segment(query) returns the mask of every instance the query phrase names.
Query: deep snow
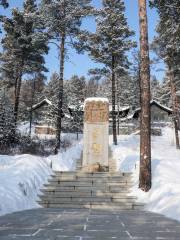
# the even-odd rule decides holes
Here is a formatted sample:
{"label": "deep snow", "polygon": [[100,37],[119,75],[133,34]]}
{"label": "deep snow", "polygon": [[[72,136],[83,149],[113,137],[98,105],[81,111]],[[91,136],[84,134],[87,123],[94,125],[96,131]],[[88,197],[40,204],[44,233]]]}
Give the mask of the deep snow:
{"label": "deep snow", "polygon": [[[133,172],[134,185],[132,189],[131,195],[137,196],[139,202],[145,203],[145,210],[151,211],[163,214],[167,216],[175,219],[180,220],[180,150],[177,150],[175,146],[174,131],[170,128],[163,128],[163,136],[159,137],[152,136],[152,189],[147,193],[145,193],[138,188],[139,164],[139,136],[132,135],[128,136],[118,136],[118,146],[112,146],[113,152],[113,156],[117,161],[117,169],[122,171]],[[112,138],[110,141],[112,142]]]}
{"label": "deep snow", "polygon": [[[117,162],[117,170],[129,172],[133,172],[134,185],[131,194],[137,196],[139,202],[145,203],[146,210],[163,214],[174,219],[180,220],[180,150],[176,150],[175,146],[174,133],[172,129],[167,127],[163,129],[163,136],[159,137],[152,137],[152,188],[147,194],[138,189],[139,161],[139,136],[134,135],[118,136],[118,145],[114,146],[112,143],[112,136],[110,136],[110,145],[113,153],[112,153]],[[52,172],[50,166],[51,164],[54,170],[67,171],[75,169],[76,160],[79,159],[82,151],[82,138],[79,142],[75,141],[75,136],[70,135],[63,137],[68,137],[74,143],[71,147],[65,151],[63,151],[56,156],[52,156],[45,158],[28,155],[6,156],[0,155],[0,215],[14,211],[38,207],[40,206],[36,203],[38,191],[49,177]]]}
{"label": "deep snow", "polygon": [[66,171],[71,170],[75,170],[76,160],[79,159],[82,151],[82,141],[77,143],[72,136],[65,136],[73,141],[73,145],[69,149],[61,151],[58,155],[54,155],[47,157],[39,157],[26,154],[22,155],[10,156],[4,155],[0,155],[0,215],[16,211],[34,208],[41,207],[35,202],[38,198],[37,196],[44,183],[46,183],[48,179],[52,173],[52,170]]}

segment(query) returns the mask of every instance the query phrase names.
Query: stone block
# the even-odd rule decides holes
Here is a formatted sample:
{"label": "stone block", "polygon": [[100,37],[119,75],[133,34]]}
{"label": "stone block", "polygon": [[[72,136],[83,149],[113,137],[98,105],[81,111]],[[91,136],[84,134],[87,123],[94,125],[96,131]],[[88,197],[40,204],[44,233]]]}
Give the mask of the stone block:
{"label": "stone block", "polygon": [[109,164],[108,159],[108,150],[109,140],[108,136],[109,128],[109,104],[108,99],[104,98],[89,98],[85,100],[84,117],[84,137],[83,160],[83,167],[85,171],[93,172],[92,171],[91,166],[95,168],[95,165],[98,166],[95,170],[93,168],[93,171],[99,172],[103,170],[104,171],[108,171]]}

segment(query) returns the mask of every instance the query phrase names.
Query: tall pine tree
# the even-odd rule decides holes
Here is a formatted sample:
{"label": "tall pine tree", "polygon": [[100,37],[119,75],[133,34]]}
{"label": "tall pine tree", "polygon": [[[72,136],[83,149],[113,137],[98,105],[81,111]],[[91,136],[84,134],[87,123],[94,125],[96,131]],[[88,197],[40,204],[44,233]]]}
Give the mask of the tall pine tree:
{"label": "tall pine tree", "polygon": [[15,126],[16,126],[18,118],[20,95],[21,90],[22,78],[24,74],[31,74],[37,72],[46,71],[46,68],[44,66],[44,59],[43,55],[48,52],[47,41],[47,37],[43,30],[43,26],[39,16],[37,7],[34,0],[26,0],[24,3],[23,11],[16,9],[12,9],[12,18],[3,17],[3,26],[5,34],[2,40],[3,52],[0,59],[2,64],[1,66],[1,70],[4,76],[11,82],[13,78],[14,92],[14,116]]}
{"label": "tall pine tree", "polygon": [[124,1],[120,0],[113,0],[115,1],[107,0],[102,0],[103,7],[101,11],[99,16],[96,18],[97,28],[95,33],[89,36],[89,43],[88,48],[90,52],[90,55],[96,62],[104,64],[106,72],[111,76],[112,111],[113,127],[113,141],[115,145],[117,144],[116,123],[115,107],[116,103],[116,88],[117,74],[123,75],[128,68],[129,64],[128,59],[126,53],[134,44],[129,38],[134,34],[129,29],[124,13],[125,10]]}
{"label": "tall pine tree", "polygon": [[178,104],[178,100],[176,95],[176,91],[179,90],[180,82],[179,78],[180,74],[180,30],[179,26],[180,6],[180,0],[150,0],[151,6],[156,7],[159,14],[160,20],[157,27],[157,35],[154,40],[154,48],[158,56],[165,61],[168,69],[168,77],[169,75],[171,93],[173,112],[173,117],[175,129],[176,144],[176,148],[180,149],[180,145],[178,132],[178,128],[180,125],[180,121],[178,111],[179,107]]}
{"label": "tall pine tree", "polygon": [[139,0],[139,14],[140,36],[140,78],[141,100],[141,108],[140,131],[140,160],[139,183],[139,187],[144,191],[149,191],[151,188],[151,123],[150,100],[150,66],[149,55],[148,32],[147,13],[146,4],[146,0]]}
{"label": "tall pine tree", "polygon": [[83,32],[80,28],[82,22],[82,18],[89,14],[92,7],[90,6],[91,0],[81,0],[77,1],[71,0],[42,0],[41,9],[44,19],[48,28],[48,32],[51,38],[51,39],[55,40],[55,43],[58,48],[59,62],[59,76],[58,97],[57,121],[56,125],[57,129],[55,153],[57,153],[60,147],[61,135],[61,122],[62,118],[61,114],[63,105],[63,90],[64,70],[65,56],[67,56],[67,51],[66,51],[68,47],[77,47],[81,48],[81,44],[78,43],[77,36],[79,35],[83,36]]}

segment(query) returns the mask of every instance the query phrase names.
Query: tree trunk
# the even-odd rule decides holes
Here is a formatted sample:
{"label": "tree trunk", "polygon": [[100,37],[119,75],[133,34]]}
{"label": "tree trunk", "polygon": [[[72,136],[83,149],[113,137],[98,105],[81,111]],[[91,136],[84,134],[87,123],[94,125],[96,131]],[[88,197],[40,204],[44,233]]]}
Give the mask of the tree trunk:
{"label": "tree trunk", "polygon": [[178,132],[179,123],[178,110],[178,100],[176,94],[176,88],[174,78],[174,73],[170,63],[168,63],[168,67],[169,73],[170,84],[172,100],[173,116],[174,125],[175,129],[176,148],[179,149],[180,149],[179,137]]}
{"label": "tree trunk", "polygon": [[140,63],[138,63],[138,69],[139,67],[138,72],[138,80],[139,94],[139,101],[140,107],[142,103],[141,96],[141,78],[140,67]]}
{"label": "tree trunk", "polygon": [[115,69],[115,59],[113,55],[112,56],[112,116],[113,132],[113,141],[114,145],[117,145],[117,138],[116,123],[115,105],[116,103],[116,91],[115,76],[114,67]]}
{"label": "tree trunk", "polygon": [[15,138],[16,126],[17,128],[17,122],[19,107],[19,103],[21,88],[22,76],[22,72],[20,72],[18,77],[16,81],[15,90],[15,94],[14,109],[14,126],[15,130],[14,128],[14,132],[13,134]]}
{"label": "tree trunk", "polygon": [[63,96],[63,85],[64,73],[64,69],[65,51],[65,34],[62,34],[60,48],[60,70],[59,83],[59,87],[58,92],[59,90],[58,99],[58,105],[57,116],[56,129],[57,127],[56,135],[56,139],[55,154],[59,153],[58,152],[58,149],[60,149],[61,135],[62,116]]}
{"label": "tree trunk", "polygon": [[118,135],[120,135],[120,120],[118,115],[118,125],[117,129],[118,131]]}
{"label": "tree trunk", "polygon": [[31,138],[32,126],[33,112],[32,108],[34,103],[35,89],[35,78],[33,79],[32,88],[31,101],[30,116],[30,120],[29,118],[30,122],[30,126],[29,135]]}
{"label": "tree trunk", "polygon": [[139,10],[140,32],[140,50],[141,62],[140,66],[141,94],[141,108],[140,131],[140,164],[139,183],[139,187],[144,191],[149,191],[151,187],[151,123],[150,100],[150,75],[149,56],[148,33],[147,17],[146,6],[146,0],[139,0]]}

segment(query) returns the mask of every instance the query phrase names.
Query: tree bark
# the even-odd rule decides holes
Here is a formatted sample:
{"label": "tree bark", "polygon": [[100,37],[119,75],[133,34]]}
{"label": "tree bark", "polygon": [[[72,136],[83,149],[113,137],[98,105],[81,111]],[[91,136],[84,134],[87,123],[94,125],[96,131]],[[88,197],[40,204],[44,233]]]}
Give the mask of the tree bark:
{"label": "tree bark", "polygon": [[178,108],[178,100],[176,94],[176,90],[174,74],[173,70],[170,63],[168,63],[168,67],[169,73],[170,84],[172,100],[173,116],[174,125],[175,131],[176,147],[178,149],[180,149],[179,137],[178,130],[179,125]]}
{"label": "tree bark", "polygon": [[113,132],[113,141],[114,145],[117,145],[117,137],[116,122],[115,106],[116,104],[116,90],[115,75],[114,69],[115,67],[115,59],[113,55],[112,56],[112,70],[111,68],[112,72],[112,116]]}
{"label": "tree bark", "polygon": [[17,128],[17,123],[19,108],[19,102],[21,89],[22,77],[22,72],[20,71],[17,80],[16,78],[15,90],[15,94],[14,109],[14,132],[13,134],[15,138],[16,126]]}
{"label": "tree bark", "polygon": [[120,134],[120,119],[118,115],[118,123],[117,130],[119,136]]}
{"label": "tree bark", "polygon": [[64,73],[64,69],[65,51],[65,34],[62,34],[60,48],[60,72],[59,81],[58,98],[58,104],[56,126],[57,130],[56,133],[56,139],[55,154],[57,154],[58,153],[58,149],[60,149],[61,135],[62,119],[62,115],[63,97],[63,85]]}
{"label": "tree bark", "polygon": [[29,135],[31,138],[32,127],[33,113],[33,112],[32,108],[34,103],[35,89],[35,77],[33,80],[32,86],[31,101],[30,116],[30,120],[29,118],[30,122],[30,126]]}
{"label": "tree bark", "polygon": [[139,10],[140,32],[140,53],[141,61],[140,65],[141,95],[141,108],[140,131],[140,164],[139,183],[139,187],[144,191],[149,191],[151,187],[151,123],[150,100],[150,66],[149,55],[148,32],[147,15],[146,4],[146,0],[139,0]]}

